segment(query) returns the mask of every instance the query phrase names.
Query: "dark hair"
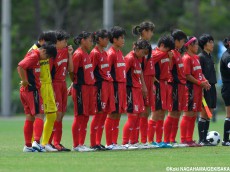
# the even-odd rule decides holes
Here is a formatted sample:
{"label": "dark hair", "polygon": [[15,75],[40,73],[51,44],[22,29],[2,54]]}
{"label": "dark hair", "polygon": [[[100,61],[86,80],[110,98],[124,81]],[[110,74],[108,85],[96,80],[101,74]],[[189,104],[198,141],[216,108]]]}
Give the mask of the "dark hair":
{"label": "dark hair", "polygon": [[93,42],[95,43],[99,43],[99,38],[109,38],[110,33],[105,29],[101,29],[93,33]]}
{"label": "dark hair", "polygon": [[229,47],[229,43],[228,43],[230,40],[230,36],[226,37],[223,41],[224,46],[228,49]]}
{"label": "dark hair", "polygon": [[201,49],[203,50],[205,45],[209,42],[212,41],[214,41],[213,37],[211,35],[204,33],[206,34],[203,34],[199,37],[198,42]]}
{"label": "dark hair", "polygon": [[173,37],[169,35],[163,35],[158,41],[158,47],[160,47],[161,43],[162,45],[163,43],[165,48],[169,48],[170,50],[175,49],[175,43]]}
{"label": "dark hair", "polygon": [[73,40],[76,45],[80,45],[82,39],[86,39],[92,36],[92,33],[90,32],[82,31],[79,35],[74,37]]}
{"label": "dark hair", "polygon": [[51,44],[56,44],[57,40],[56,33],[56,31],[51,31],[53,30],[49,31],[45,31],[40,34],[38,38],[39,42],[41,40],[45,40],[46,43]]}
{"label": "dark hair", "polygon": [[187,35],[181,30],[178,29],[174,29],[171,33],[172,38],[173,36],[174,41],[177,40],[179,41],[185,39],[186,40],[187,39]]}
{"label": "dark hair", "polygon": [[56,30],[56,36],[58,41],[67,40],[69,39],[70,35],[66,32],[62,30],[58,30],[57,32]]}
{"label": "dark hair", "polygon": [[142,31],[144,30],[148,31],[149,30],[153,31],[155,29],[155,25],[151,22],[149,21],[145,21],[143,22],[139,25],[134,26],[132,29],[132,34],[136,36],[141,35]]}
{"label": "dark hair", "polygon": [[139,39],[134,43],[134,50],[137,49],[145,49],[149,51],[148,53],[147,60],[151,57],[152,49],[151,45],[147,40]]}
{"label": "dark hair", "polygon": [[113,26],[115,27],[111,28],[109,36],[109,40],[112,44],[113,42],[113,38],[116,38],[117,39],[121,36],[126,35],[126,34],[125,30],[121,27],[117,26]]}
{"label": "dark hair", "polygon": [[52,58],[50,57],[55,58],[57,54],[57,50],[55,44],[48,44],[46,43],[42,45],[41,48],[46,50],[46,53],[49,58]]}

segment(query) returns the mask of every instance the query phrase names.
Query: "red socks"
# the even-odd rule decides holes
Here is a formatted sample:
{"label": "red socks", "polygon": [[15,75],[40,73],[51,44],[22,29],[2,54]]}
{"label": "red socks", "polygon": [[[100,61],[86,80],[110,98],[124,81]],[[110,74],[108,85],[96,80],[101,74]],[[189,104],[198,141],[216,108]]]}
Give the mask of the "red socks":
{"label": "red socks", "polygon": [[195,126],[195,122],[197,117],[195,116],[191,117],[189,117],[189,122],[187,128],[188,126],[187,130],[186,141],[188,142],[193,141],[193,135]]}
{"label": "red socks", "polygon": [[105,126],[106,140],[106,145],[108,146],[113,144],[112,137],[113,131],[113,127],[114,119],[109,118],[107,117],[105,122]]}
{"label": "red socks", "polygon": [[169,143],[170,141],[170,136],[172,131],[172,127],[174,119],[174,118],[168,115],[164,122],[164,142]]}
{"label": "red socks", "polygon": [[53,132],[54,134],[53,141],[54,139],[54,145],[59,145],[61,141],[62,135],[62,121],[55,121],[54,127],[55,131]]}
{"label": "red socks", "polygon": [[138,117],[131,114],[128,114],[128,118],[124,126],[123,131],[123,139],[122,144],[125,145],[123,144],[127,144],[129,143],[130,135],[132,131],[133,130],[135,129],[135,125],[137,121]]}
{"label": "red socks", "polygon": [[141,139],[141,143],[144,143],[144,145],[147,141],[148,125],[148,118],[146,117],[141,117],[140,120],[140,127]]}
{"label": "red socks", "polygon": [[83,115],[82,122],[80,127],[79,138],[79,145],[84,145],[85,140],[87,131],[87,125],[89,120],[89,116],[87,116]]}
{"label": "red socks", "polygon": [[112,137],[112,141],[114,144],[118,144],[117,143],[119,132],[119,128],[120,118],[118,119],[113,119],[113,126]]}
{"label": "red socks", "polygon": [[102,114],[97,114],[93,116],[90,127],[90,141],[91,147],[96,146],[96,135],[100,120],[100,115]]}
{"label": "red socks", "polygon": [[80,126],[82,122],[83,116],[84,115],[79,115],[81,116],[74,116],[72,127],[72,132],[73,142],[73,146],[74,148],[78,146],[79,146],[79,140]]}
{"label": "red socks", "polygon": [[35,118],[33,129],[34,133],[34,140],[38,143],[40,143],[40,139],[42,135],[43,130],[43,126],[44,122],[43,120],[39,118]]}
{"label": "red socks", "polygon": [[173,120],[171,133],[170,138],[170,142],[175,142],[176,141],[176,137],[178,129],[178,125],[179,121],[180,118],[174,118]]}
{"label": "red socks", "polygon": [[162,120],[158,120],[156,123],[156,142],[158,143],[162,142],[163,129],[163,125],[164,121]]}
{"label": "red socks", "polygon": [[96,144],[99,145],[101,144],[101,140],[104,128],[105,121],[107,116],[107,114],[97,114],[95,115],[100,115],[99,126],[97,130],[96,137]]}
{"label": "red socks", "polygon": [[139,142],[139,136],[140,122],[140,117],[138,116],[133,130],[132,131],[130,135],[130,140],[128,141],[132,144],[135,144]]}
{"label": "red socks", "polygon": [[24,127],[24,135],[25,145],[28,147],[32,147],[32,143],[31,142],[33,135],[33,125],[34,121],[25,120]]}
{"label": "red socks", "polygon": [[156,128],[156,121],[154,121],[150,119],[148,123],[148,142],[150,143],[154,142],[154,136]]}

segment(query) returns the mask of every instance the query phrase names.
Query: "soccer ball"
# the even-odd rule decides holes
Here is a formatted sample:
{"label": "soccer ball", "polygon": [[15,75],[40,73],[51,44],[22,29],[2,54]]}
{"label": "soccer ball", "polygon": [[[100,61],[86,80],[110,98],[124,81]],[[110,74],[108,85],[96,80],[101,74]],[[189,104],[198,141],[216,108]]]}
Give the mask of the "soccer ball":
{"label": "soccer ball", "polygon": [[213,145],[215,146],[219,144],[220,142],[220,134],[216,131],[212,131],[208,132],[206,139],[208,141]]}

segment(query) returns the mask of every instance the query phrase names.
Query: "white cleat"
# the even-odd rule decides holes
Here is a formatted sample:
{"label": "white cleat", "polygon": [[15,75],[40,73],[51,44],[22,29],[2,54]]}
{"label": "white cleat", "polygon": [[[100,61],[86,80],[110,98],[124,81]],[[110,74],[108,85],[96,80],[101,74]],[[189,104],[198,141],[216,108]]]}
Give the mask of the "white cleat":
{"label": "white cleat", "polygon": [[143,143],[137,143],[132,145],[138,147],[138,149],[149,149],[151,147],[147,144],[149,143],[141,144]]}
{"label": "white cleat", "polygon": [[23,149],[23,152],[39,152],[36,150],[32,147],[28,147],[25,145]]}
{"label": "white cleat", "polygon": [[122,146],[120,146],[116,144],[112,144],[108,146],[106,146],[106,149],[111,150],[125,150],[127,149]]}
{"label": "white cleat", "polygon": [[35,141],[33,141],[32,146],[32,148],[38,151],[39,152],[46,152],[45,148],[39,144]]}
{"label": "white cleat", "polygon": [[80,145],[78,146],[73,148],[73,151],[84,152],[90,152],[95,151],[95,150],[88,147],[84,145]]}
{"label": "white cleat", "polygon": [[121,146],[129,150],[132,150],[137,149],[139,148],[134,145],[128,144],[126,144]]}
{"label": "white cleat", "polygon": [[54,148],[49,144],[47,144],[44,146],[46,151],[49,152],[57,152],[58,150]]}

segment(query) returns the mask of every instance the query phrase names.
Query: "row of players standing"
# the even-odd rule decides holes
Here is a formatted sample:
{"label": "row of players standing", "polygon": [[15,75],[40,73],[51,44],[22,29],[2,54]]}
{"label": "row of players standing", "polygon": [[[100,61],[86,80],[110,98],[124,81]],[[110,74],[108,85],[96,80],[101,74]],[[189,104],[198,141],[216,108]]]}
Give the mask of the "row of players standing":
{"label": "row of players standing", "polygon": [[[171,147],[170,142],[176,144],[175,140],[181,111],[185,111],[181,121],[181,142],[190,146],[210,145],[204,136],[207,135],[209,120],[203,109],[198,125],[200,139],[198,145],[192,139],[195,123],[196,113],[202,110],[201,105],[202,88],[214,90],[210,97],[216,96],[215,89],[215,82],[210,85],[203,75],[200,65],[198,56],[196,56],[198,49],[198,40],[194,37],[190,37],[185,45],[187,51],[184,56],[183,61],[179,51],[183,46],[187,38],[184,32],[177,30],[173,31],[172,36],[162,36],[158,43],[158,47],[152,51],[149,42],[153,34],[155,27],[153,23],[149,22],[144,22],[137,26],[133,30],[133,34],[140,35],[140,39],[135,43],[132,51],[124,58],[120,49],[124,46],[124,41],[125,31],[119,27],[113,27],[109,33],[105,30],[100,30],[94,33],[83,32],[74,38],[74,43],[80,46],[73,54],[73,88],[71,92],[74,104],[74,119],[72,127],[73,141],[73,150],[79,151],[100,150],[106,149],[101,143],[102,132],[105,125],[106,141],[107,149],[117,149],[154,146]],[[53,149],[46,149],[47,151],[64,150],[69,150],[60,144],[62,129],[62,125],[57,123],[62,123],[62,119],[66,110],[66,84],[63,82],[63,88],[59,87],[55,88],[56,102],[59,114],[56,120],[54,127],[58,140],[54,141]],[[63,65],[63,69],[60,69],[60,64],[68,64],[71,62],[71,49],[68,54],[68,49],[63,47],[59,47],[59,53],[55,59],[57,66],[52,70],[54,77],[56,72],[65,76],[60,80],[65,81],[65,77],[67,66]],[[203,57],[209,55],[213,49],[213,38],[207,34],[202,36],[199,42],[203,51]],[[117,145],[117,141],[119,130],[119,123],[121,114],[128,112],[128,119],[124,126],[122,146]],[[90,139],[91,149],[84,146],[87,124],[89,119],[89,115],[94,115],[90,127]],[[61,32],[58,39],[60,41],[67,41],[68,37],[67,33]],[[103,49],[107,47],[109,39],[112,44],[111,48],[106,53]],[[215,74],[214,66],[212,62],[207,71],[213,71],[212,78]],[[92,37],[96,45],[89,55],[87,52],[91,49],[92,43]],[[67,59],[60,58],[64,49],[67,54]],[[215,99],[209,97],[208,102],[214,100],[213,104],[211,108],[215,108]],[[164,123],[164,118],[165,110],[170,111]],[[139,141],[139,127],[141,135],[141,144],[137,144]],[[205,49],[210,43],[212,47],[208,51]],[[162,142],[163,127],[164,125],[164,142]],[[148,118],[150,111],[150,107],[152,112],[149,122]],[[52,134],[50,138],[48,145],[51,145],[52,139]],[[156,131],[156,143],[153,138]],[[56,99],[59,94],[60,99]],[[71,69],[68,73],[72,74]]]}

